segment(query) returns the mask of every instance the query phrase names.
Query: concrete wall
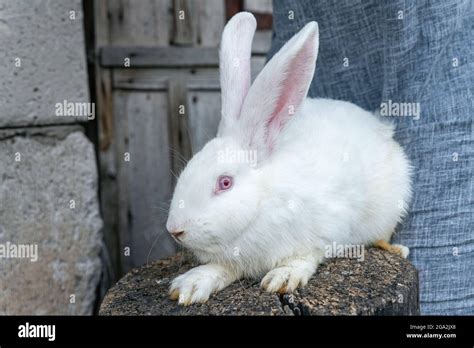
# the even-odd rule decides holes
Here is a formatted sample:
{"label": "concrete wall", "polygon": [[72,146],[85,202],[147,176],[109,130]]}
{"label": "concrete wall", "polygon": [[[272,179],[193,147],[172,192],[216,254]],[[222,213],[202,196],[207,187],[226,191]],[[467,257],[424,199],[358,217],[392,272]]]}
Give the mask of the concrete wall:
{"label": "concrete wall", "polygon": [[0,54],[3,62],[0,67],[0,314],[91,314],[96,297],[96,291],[101,272],[100,258],[102,221],[99,215],[96,160],[93,145],[85,136],[81,124],[88,122],[87,116],[79,117],[75,108],[75,116],[58,116],[57,103],[72,102],[80,103],[89,102],[84,39],[82,4],[81,0],[1,0],[0,5]]}

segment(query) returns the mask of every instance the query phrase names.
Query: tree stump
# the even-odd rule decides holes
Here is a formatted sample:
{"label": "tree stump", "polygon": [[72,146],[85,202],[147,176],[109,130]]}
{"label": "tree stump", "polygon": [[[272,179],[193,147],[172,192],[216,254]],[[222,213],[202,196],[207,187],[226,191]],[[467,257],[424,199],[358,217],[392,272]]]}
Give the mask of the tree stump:
{"label": "tree stump", "polygon": [[399,256],[374,248],[365,250],[364,261],[346,258],[330,259],[320,266],[307,285],[288,295],[269,294],[259,287],[259,280],[242,280],[236,282],[217,294],[213,294],[207,303],[187,306],[179,306],[176,301],[171,301],[168,296],[168,288],[173,278],[196,265],[186,256],[179,254],[171,258],[154,262],[131,271],[109,290],[101,305],[99,315],[419,315],[418,286],[418,272],[412,264]]}

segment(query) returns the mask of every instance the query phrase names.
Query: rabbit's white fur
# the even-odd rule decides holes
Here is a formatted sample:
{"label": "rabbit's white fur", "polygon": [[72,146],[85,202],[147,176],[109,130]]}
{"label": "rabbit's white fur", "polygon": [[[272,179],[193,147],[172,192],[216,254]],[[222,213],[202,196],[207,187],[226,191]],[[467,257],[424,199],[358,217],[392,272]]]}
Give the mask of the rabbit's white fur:
{"label": "rabbit's white fur", "polygon": [[[379,240],[389,240],[397,224],[405,214],[410,197],[410,165],[402,149],[393,139],[393,128],[370,113],[351,103],[326,99],[307,99],[306,95],[313,76],[318,48],[318,28],[315,22],[309,23],[284,46],[268,63],[250,88],[250,49],[256,21],[250,13],[240,13],[232,18],[224,31],[221,50],[222,119],[217,136],[191,159],[179,178],[171,204],[167,227],[171,231],[184,231],[179,241],[192,251],[203,264],[174,279],[170,289],[171,297],[183,304],[206,301],[213,292],[218,291],[241,277],[264,277],[261,284],[269,291],[290,291],[305,284],[323,260],[325,247],[335,242],[339,244],[369,244]],[[257,165],[241,161],[224,161],[221,156],[225,152],[257,151]],[[216,179],[223,174],[234,177],[234,185],[230,190],[215,194]]]}

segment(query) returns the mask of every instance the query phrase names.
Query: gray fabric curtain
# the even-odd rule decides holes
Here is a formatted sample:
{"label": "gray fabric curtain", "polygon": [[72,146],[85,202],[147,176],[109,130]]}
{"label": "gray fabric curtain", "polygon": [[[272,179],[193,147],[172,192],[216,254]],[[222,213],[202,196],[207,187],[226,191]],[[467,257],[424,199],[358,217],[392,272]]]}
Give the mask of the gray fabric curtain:
{"label": "gray fabric curtain", "polygon": [[375,110],[382,106],[397,126],[396,138],[405,149],[413,165],[414,194],[409,215],[394,237],[394,241],[408,246],[411,250],[410,259],[419,270],[421,310],[423,314],[474,314],[474,245],[472,183],[473,154],[474,150],[472,123],[474,112],[474,18],[473,1],[445,0],[427,1],[381,0],[350,0],[340,1],[304,0],[274,0],[274,35],[269,58],[294,34],[309,21],[318,21],[320,31],[320,44],[315,77],[310,89],[310,96],[330,98],[349,101],[369,110]]}

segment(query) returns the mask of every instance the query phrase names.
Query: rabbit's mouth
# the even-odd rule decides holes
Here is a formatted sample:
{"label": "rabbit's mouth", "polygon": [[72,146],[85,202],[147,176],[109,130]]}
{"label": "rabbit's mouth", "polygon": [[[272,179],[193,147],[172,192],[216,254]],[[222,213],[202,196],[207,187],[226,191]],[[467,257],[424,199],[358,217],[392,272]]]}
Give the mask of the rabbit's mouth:
{"label": "rabbit's mouth", "polygon": [[174,232],[170,232],[170,233],[174,240],[178,242],[179,243],[181,243],[181,239],[180,238],[184,237],[185,231],[172,231]]}

